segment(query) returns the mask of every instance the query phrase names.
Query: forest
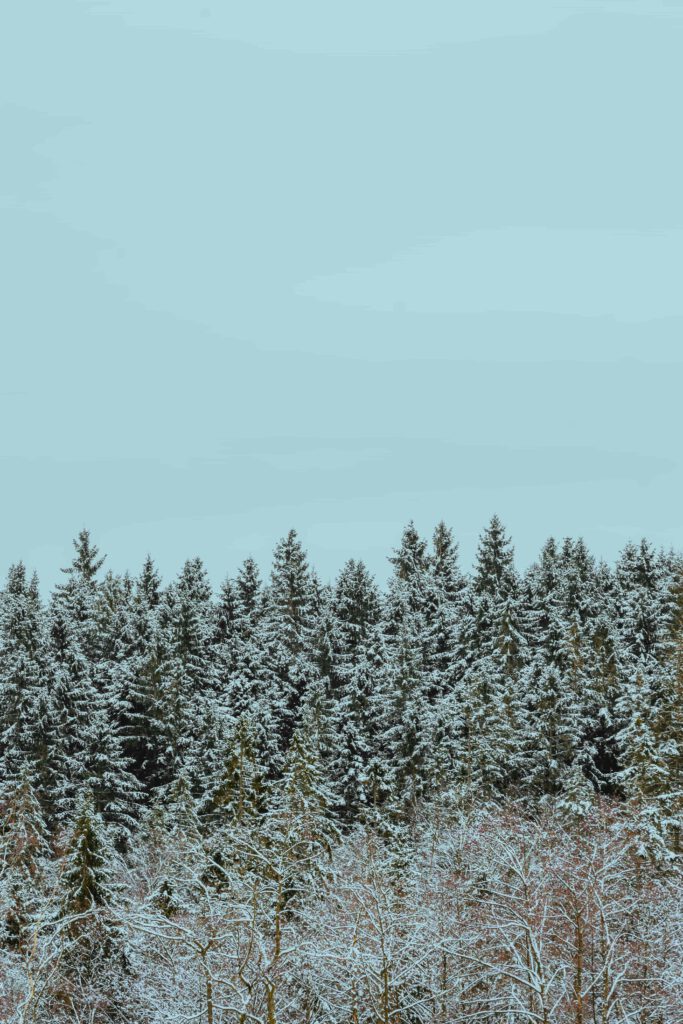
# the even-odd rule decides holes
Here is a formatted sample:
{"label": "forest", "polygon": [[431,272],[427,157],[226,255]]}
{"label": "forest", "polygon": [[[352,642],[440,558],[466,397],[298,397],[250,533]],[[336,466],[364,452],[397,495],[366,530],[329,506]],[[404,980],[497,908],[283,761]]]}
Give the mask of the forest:
{"label": "forest", "polygon": [[201,559],[190,558],[173,581],[163,582],[151,556],[135,574],[112,574],[87,529],[75,539],[73,560],[48,596],[21,561],[11,567],[0,596],[0,1019],[23,1024],[163,1024],[676,1024],[683,1021],[683,556],[643,541],[626,545],[613,566],[593,556],[581,539],[548,540],[530,568],[518,570],[510,537],[496,516],[482,532],[472,570],[462,568],[452,530],[440,522],[429,541],[409,522],[391,555],[388,583],[380,588],[362,561],[350,559],[331,583],[319,580],[294,529],[278,543],[266,575],[251,558],[215,592]]}

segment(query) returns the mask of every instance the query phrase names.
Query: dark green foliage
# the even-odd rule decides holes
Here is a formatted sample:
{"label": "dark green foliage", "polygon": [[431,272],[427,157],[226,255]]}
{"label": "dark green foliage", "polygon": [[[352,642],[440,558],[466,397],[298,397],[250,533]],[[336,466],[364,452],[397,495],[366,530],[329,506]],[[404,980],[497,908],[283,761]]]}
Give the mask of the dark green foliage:
{"label": "dark green foliage", "polygon": [[[557,801],[569,819],[583,815],[601,793],[643,805],[644,833],[666,850],[680,847],[683,769],[681,726],[683,578],[679,556],[655,552],[646,542],[626,547],[614,571],[593,559],[581,540],[547,541],[537,562],[521,575],[515,567],[512,544],[497,516],[482,533],[472,574],[458,566],[458,548],[449,528],[440,522],[429,545],[411,522],[402,533],[384,594],[361,562],[351,558],[331,585],[320,585],[294,530],[277,545],[267,586],[250,558],[215,596],[200,559],[188,560],[176,579],[164,587],[150,557],[137,578],[99,573],[104,561],[85,529],[74,542],[75,557],[46,606],[22,564],[12,567],[0,599],[0,756],[4,807],[24,807],[24,820],[35,820],[35,840],[18,842],[40,865],[50,844],[71,833],[67,904],[105,906],[107,854],[131,858],[150,808],[155,806],[180,845],[187,843],[218,863],[215,835],[256,830],[287,806],[313,829],[384,821],[389,829],[412,828],[425,805],[465,807],[512,797],[533,805]],[[16,900],[19,883],[28,885],[35,868],[14,865]]]}

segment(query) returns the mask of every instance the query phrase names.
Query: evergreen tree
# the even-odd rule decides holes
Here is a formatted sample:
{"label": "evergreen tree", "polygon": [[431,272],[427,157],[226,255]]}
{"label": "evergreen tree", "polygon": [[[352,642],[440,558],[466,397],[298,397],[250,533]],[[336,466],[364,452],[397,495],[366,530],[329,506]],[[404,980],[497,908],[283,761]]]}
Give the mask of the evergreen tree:
{"label": "evergreen tree", "polygon": [[267,768],[260,764],[260,738],[258,730],[247,713],[239,717],[228,734],[223,750],[223,756],[219,761],[211,782],[207,787],[207,795],[204,801],[203,816],[217,827],[243,825],[263,811]]}
{"label": "evergreen tree", "polygon": [[83,528],[77,538],[72,541],[76,554],[70,566],[62,569],[63,573],[73,578],[77,578],[86,583],[94,583],[96,575],[104,563],[106,556],[98,557],[100,550],[91,542],[89,530]]}
{"label": "evergreen tree", "polygon": [[158,610],[161,599],[161,581],[152,559],[148,556],[138,577],[135,581],[127,605],[124,620],[120,623],[118,671],[115,682],[114,712],[125,756],[136,779],[144,791],[149,791],[157,772],[155,759],[158,749],[154,742],[155,736],[154,726],[161,658],[161,643],[158,619]]}
{"label": "evergreen tree", "polygon": [[523,773],[525,752],[528,748],[527,708],[523,698],[523,671],[527,658],[526,626],[520,583],[515,569],[512,545],[499,519],[495,515],[480,539],[474,573],[465,597],[461,620],[463,670],[456,687],[463,728],[459,774],[463,794],[469,800],[478,789],[484,797],[490,797],[518,783]]}
{"label": "evergreen tree", "polygon": [[99,550],[91,541],[89,531],[84,528],[73,542],[75,555],[70,566],[61,570],[69,579],[55,589],[54,603],[60,605],[68,616],[78,633],[78,641],[84,657],[91,662],[97,659],[98,635],[94,607],[98,597],[99,585],[97,575],[105,560],[105,556],[99,557]]}
{"label": "evergreen tree", "polygon": [[665,748],[658,744],[654,727],[654,697],[649,679],[639,673],[629,690],[632,707],[628,722],[618,737],[622,743],[624,767],[621,774],[622,785],[635,813],[638,826],[638,851],[657,860],[669,860],[668,828],[671,823],[671,809],[669,805],[671,790],[671,779]]}
{"label": "evergreen tree", "polygon": [[177,581],[166,590],[157,610],[157,648],[154,658],[153,671],[148,684],[147,702],[149,709],[150,746],[149,767],[150,784],[157,787],[170,785],[184,766],[191,770],[191,763],[196,754],[193,723],[203,716],[207,703],[215,698],[217,682],[212,645],[212,615],[211,590],[205,570],[199,558],[187,561]]}
{"label": "evergreen tree", "polygon": [[623,772],[619,777],[626,792],[635,802],[644,802],[647,820],[645,831],[650,835],[647,844],[652,851],[660,841],[665,844],[667,811],[661,805],[662,794],[670,789],[666,759],[654,736],[655,721],[670,678],[664,667],[670,663],[675,650],[674,625],[676,618],[675,580],[671,573],[671,564],[663,554],[658,555],[644,539],[639,545],[627,544],[617,563],[615,601],[619,639],[620,690],[616,705],[616,713],[620,729],[618,734]]}
{"label": "evergreen tree", "polygon": [[332,606],[337,625],[336,635],[338,644],[336,655],[342,665],[353,662],[355,653],[379,621],[381,614],[381,598],[376,584],[363,562],[351,558],[343,567],[335,585]]}
{"label": "evergreen tree", "polygon": [[[553,978],[560,989],[573,970],[618,976],[643,978],[642,911],[674,879],[683,841],[683,562],[677,554],[656,552],[647,542],[626,545],[614,569],[593,559],[582,540],[549,540],[528,572],[517,574],[511,541],[496,516],[482,534],[472,574],[462,574],[452,532],[440,522],[429,547],[410,522],[391,558],[392,573],[382,593],[362,561],[348,560],[333,586],[320,585],[293,530],[278,545],[268,586],[250,558],[214,598],[203,563],[193,558],[166,589],[149,557],[137,579],[101,572],[103,560],[86,530],[75,540],[75,557],[45,605],[21,562],[10,569],[0,604],[0,1016],[21,986],[45,1000],[23,1008],[38,1023],[71,1019],[151,1020],[167,1009],[124,1005],[123,992],[137,983],[124,939],[123,914],[153,946],[144,982],[154,992],[177,949],[183,1015],[189,1008],[196,964],[212,985],[239,955],[238,1013],[274,1015],[294,954],[286,934],[317,936],[317,912],[342,940],[376,943],[387,918],[369,924],[377,908],[403,914],[407,896],[425,893],[400,940],[442,954],[449,919],[477,961],[507,964],[517,945],[496,946],[500,928],[476,933],[481,913],[491,913],[515,876],[525,888],[525,935],[538,927],[550,964],[594,927],[599,930]],[[340,1015],[314,991],[310,942],[291,977],[291,1013],[304,1019]],[[547,943],[544,922],[571,889],[572,937]],[[418,1017],[426,977],[451,971],[451,964],[422,962],[404,988]],[[600,902],[599,913],[574,903],[574,870],[581,863]],[[466,1013],[510,1015],[485,983],[485,996]],[[476,910],[463,924],[452,906],[450,891],[472,896]],[[647,977],[647,1009],[666,971],[659,963]],[[428,1002],[445,1021],[464,1007]],[[624,1013],[638,1015],[630,982],[624,989]],[[391,840],[393,855],[377,858],[379,836]],[[605,939],[609,916],[629,924]],[[654,943],[670,957],[670,930]],[[403,982],[392,987],[401,1019]],[[538,824],[539,850],[529,841]]]}
{"label": "evergreen tree", "polygon": [[67,935],[78,944],[78,948],[70,952],[69,959],[80,968],[87,965],[94,970],[102,958],[110,959],[119,945],[117,926],[112,912],[116,902],[116,886],[113,880],[112,852],[101,817],[97,812],[91,795],[85,790],[80,799],[68,843],[60,876],[61,896],[60,917]]}
{"label": "evergreen tree", "polygon": [[420,537],[412,520],[403,531],[400,544],[389,560],[394,569],[389,581],[384,609],[385,629],[389,642],[396,641],[400,634],[405,619],[410,617],[420,659],[426,669],[432,653],[430,631],[427,619],[429,608],[430,586],[430,560],[426,541]]}
{"label": "evergreen tree", "polygon": [[235,585],[231,579],[227,577],[221,588],[215,614],[215,619],[212,642],[218,692],[226,701],[231,677],[236,673],[239,661],[239,648],[238,605]]}
{"label": "evergreen tree", "polygon": [[276,902],[282,910],[295,906],[315,884],[321,872],[325,871],[331,857],[332,845],[339,834],[332,816],[334,796],[325,777],[317,730],[313,716],[305,714],[295,732],[286,757],[281,778],[272,785],[268,811],[265,818],[265,839],[269,862],[277,884]]}
{"label": "evergreen tree", "polygon": [[506,598],[516,593],[518,584],[514,563],[514,554],[512,544],[498,516],[494,515],[480,539],[477,552],[475,569],[473,579],[473,592],[480,596],[486,595],[496,601]]}
{"label": "evergreen tree", "polygon": [[10,946],[24,948],[32,921],[37,917],[44,896],[42,889],[48,865],[49,849],[46,827],[41,808],[32,784],[32,768],[27,762],[15,778],[3,802],[0,823],[0,895],[3,909],[4,939]]}
{"label": "evergreen tree", "polygon": [[316,585],[305,554],[295,531],[291,530],[287,536],[276,546],[266,606],[255,636],[255,641],[260,650],[260,673],[263,686],[261,698],[267,709],[267,716],[277,729],[276,746],[280,755],[286,751],[300,718],[300,707],[305,690],[317,675],[311,652],[316,615]]}
{"label": "evergreen tree", "polygon": [[84,786],[91,792],[96,809],[115,830],[118,842],[124,844],[135,825],[138,795],[138,788],[129,768],[116,728],[110,720],[108,694],[99,691],[93,680],[93,666],[86,656],[81,643],[83,622],[73,616],[73,608],[62,592],[57,592],[50,609],[52,730],[48,760],[48,767],[52,798],[49,804],[51,820],[63,823],[72,817]]}
{"label": "evergreen tree", "polygon": [[670,574],[670,567],[665,556],[657,554],[645,539],[638,546],[631,544],[626,545],[617,563],[616,574],[618,588],[616,602],[621,640],[627,658],[631,676],[640,671],[648,671],[648,664],[660,660],[670,651],[671,624],[674,613],[673,579]]}
{"label": "evergreen tree", "polygon": [[428,640],[426,646],[428,651],[427,668],[431,675],[430,694],[433,700],[442,697],[453,690],[456,680],[464,670],[464,657],[461,634],[466,581],[458,566],[458,548],[448,527],[442,522],[436,526],[433,537],[433,547],[427,593],[427,624]]}
{"label": "evergreen tree", "polygon": [[382,744],[386,752],[390,774],[393,806],[400,817],[413,816],[421,801],[430,794],[432,781],[433,723],[429,699],[429,677],[424,671],[418,639],[419,624],[407,615],[402,623],[401,632],[395,645],[389,684],[389,699],[387,703],[387,721]]}
{"label": "evergreen tree", "polygon": [[238,631],[242,637],[252,636],[263,611],[263,590],[259,570],[253,558],[249,557],[244,562],[236,579],[235,586],[238,617]]}
{"label": "evergreen tree", "polygon": [[0,776],[6,784],[12,784],[27,762],[31,764],[35,779],[41,789],[45,787],[51,712],[50,696],[47,684],[46,627],[45,613],[39,596],[37,578],[27,581],[25,567],[20,563],[10,569],[6,587],[0,596]]}
{"label": "evergreen tree", "polygon": [[557,797],[575,761],[579,764],[590,760],[589,753],[584,750],[584,719],[582,701],[588,686],[586,658],[587,652],[582,633],[581,618],[568,593],[570,587],[573,547],[567,540],[560,555],[553,539],[544,548],[539,566],[530,572],[530,619],[534,624],[534,652],[525,669],[523,686],[530,711],[529,718],[526,784],[540,795]]}
{"label": "evergreen tree", "polygon": [[298,654],[305,649],[313,623],[315,593],[314,580],[304,551],[295,531],[291,529],[288,535],[275,547],[270,583],[268,612],[275,617],[284,634],[283,640],[291,654]]}
{"label": "evergreen tree", "polygon": [[376,811],[388,797],[391,787],[391,769],[383,739],[391,723],[388,711],[391,694],[392,668],[381,624],[377,623],[354,653],[353,661],[345,667],[342,686],[331,712],[331,727],[334,738],[330,758],[330,777],[334,782],[336,808],[343,820],[350,821]]}

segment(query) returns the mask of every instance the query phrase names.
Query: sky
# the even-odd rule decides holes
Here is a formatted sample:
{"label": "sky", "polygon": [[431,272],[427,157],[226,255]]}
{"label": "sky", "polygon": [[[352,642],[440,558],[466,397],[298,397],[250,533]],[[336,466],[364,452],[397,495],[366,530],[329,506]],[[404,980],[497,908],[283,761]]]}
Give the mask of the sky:
{"label": "sky", "polygon": [[678,0],[343,0],[5,0],[0,6],[0,455],[3,487],[0,573],[21,558],[51,587],[71,557],[71,538],[87,525],[113,571],[137,571],[149,551],[168,580],[188,557],[202,556],[216,585],[250,554],[266,569],[276,540],[295,526],[323,580],[331,580],[348,557],[362,557],[381,583],[408,519],[428,536],[441,518],[451,526],[468,567],[483,526],[497,512],[514,538],[519,566],[531,564],[547,536],[583,536],[595,554],[611,561],[630,538],[683,548],[683,286],[683,144],[679,117],[683,82],[683,3]]}

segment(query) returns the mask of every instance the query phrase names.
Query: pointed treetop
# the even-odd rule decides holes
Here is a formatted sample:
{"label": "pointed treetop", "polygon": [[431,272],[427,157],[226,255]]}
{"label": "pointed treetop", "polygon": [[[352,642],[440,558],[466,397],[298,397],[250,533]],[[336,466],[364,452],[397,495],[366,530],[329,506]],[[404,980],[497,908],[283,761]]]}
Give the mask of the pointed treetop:
{"label": "pointed treetop", "polygon": [[349,559],[342,568],[334,588],[332,603],[334,614],[342,622],[363,628],[378,621],[381,608],[380,594],[374,579],[363,562],[359,560]]}
{"label": "pointed treetop", "polygon": [[424,571],[428,565],[427,542],[420,537],[412,519],[404,529],[400,545],[389,559],[394,568],[396,576],[402,580],[406,580],[414,575]]}
{"label": "pointed treetop", "polygon": [[464,585],[464,578],[460,570],[458,563],[459,548],[453,537],[452,530],[442,521],[436,525],[432,540],[433,554],[431,561],[433,575],[440,585],[445,595],[452,600],[456,599]]}
{"label": "pointed treetop", "polygon": [[308,570],[308,561],[301,542],[295,529],[290,529],[286,536],[279,541],[274,549],[273,560],[273,576],[288,567],[293,567],[299,570]]}
{"label": "pointed treetop", "polygon": [[212,596],[212,590],[208,575],[201,557],[193,557],[185,562],[177,578],[176,585],[178,591],[201,603],[210,601]]}
{"label": "pointed treetop", "polygon": [[261,580],[258,566],[252,557],[248,557],[244,562],[238,574],[236,581],[236,588],[239,602],[244,613],[251,615],[257,611],[261,592]]}
{"label": "pointed treetop", "polygon": [[6,586],[6,593],[16,595],[20,595],[24,593],[26,589],[26,569],[23,562],[21,561],[9,567]]}
{"label": "pointed treetop", "polygon": [[137,590],[139,595],[144,598],[150,607],[154,607],[159,603],[160,597],[161,579],[151,555],[147,555],[144,562],[143,567],[137,582]]}
{"label": "pointed treetop", "polygon": [[540,565],[555,565],[559,558],[558,544],[555,538],[551,536],[547,539],[542,548],[540,560]]}
{"label": "pointed treetop", "polygon": [[437,525],[433,534],[434,561],[438,564],[452,558],[457,557],[458,547],[457,543],[453,540],[453,532],[442,519]]}
{"label": "pointed treetop", "polygon": [[306,554],[296,532],[293,528],[275,547],[271,573],[270,596],[274,605],[285,618],[297,622],[311,609],[315,595],[314,582]]}
{"label": "pointed treetop", "polygon": [[515,587],[514,553],[511,540],[507,535],[499,517],[495,514],[480,539],[477,555],[474,582],[475,590],[480,593],[497,593],[503,595],[509,594]]}
{"label": "pointed treetop", "polygon": [[28,586],[28,593],[31,598],[35,600],[39,600],[40,594],[39,578],[37,573],[35,570],[31,576]]}
{"label": "pointed treetop", "polygon": [[91,582],[103,564],[106,556],[98,558],[99,550],[91,541],[89,531],[85,528],[80,531],[77,539],[74,539],[73,544],[76,554],[70,566],[61,570],[65,574],[79,577],[86,582]]}

